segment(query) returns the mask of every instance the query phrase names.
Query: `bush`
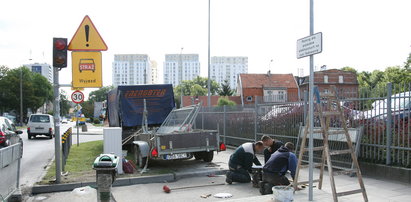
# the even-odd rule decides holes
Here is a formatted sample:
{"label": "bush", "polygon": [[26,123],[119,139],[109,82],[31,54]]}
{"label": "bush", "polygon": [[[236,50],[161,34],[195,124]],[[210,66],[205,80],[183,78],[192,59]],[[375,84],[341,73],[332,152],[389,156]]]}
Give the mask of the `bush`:
{"label": "bush", "polygon": [[218,106],[225,106],[223,105],[231,106],[235,106],[236,104],[235,102],[230,100],[226,97],[220,97],[218,100]]}
{"label": "bush", "polygon": [[94,124],[100,124],[100,120],[97,118],[96,117],[93,121]]}

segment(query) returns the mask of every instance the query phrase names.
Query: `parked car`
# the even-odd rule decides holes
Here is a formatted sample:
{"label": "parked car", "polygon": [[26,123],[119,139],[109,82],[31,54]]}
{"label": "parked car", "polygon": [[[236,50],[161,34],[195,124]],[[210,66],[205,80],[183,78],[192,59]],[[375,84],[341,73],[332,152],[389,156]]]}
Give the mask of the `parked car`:
{"label": "parked car", "polygon": [[28,139],[34,138],[39,135],[43,135],[47,136],[51,139],[53,138],[54,134],[54,129],[53,131],[54,125],[54,121],[52,116],[47,114],[32,114],[29,119],[27,126],[28,126],[27,131],[28,135]]}
{"label": "parked car", "polygon": [[67,124],[68,122],[69,121],[65,118],[63,118],[61,122],[63,124]]}
{"label": "parked car", "polygon": [[0,148],[3,148],[17,143],[21,143],[21,156],[23,153],[23,142],[21,136],[20,138],[20,134],[22,134],[22,132],[21,130],[17,130],[14,123],[9,119],[5,117],[1,117],[0,115]]}

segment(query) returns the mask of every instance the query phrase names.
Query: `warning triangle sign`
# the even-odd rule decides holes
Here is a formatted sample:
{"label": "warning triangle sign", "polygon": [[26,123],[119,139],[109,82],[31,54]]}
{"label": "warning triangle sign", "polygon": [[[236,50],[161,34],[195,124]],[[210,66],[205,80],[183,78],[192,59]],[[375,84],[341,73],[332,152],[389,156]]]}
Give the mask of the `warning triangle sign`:
{"label": "warning triangle sign", "polygon": [[108,47],[107,46],[94,25],[89,17],[89,16],[86,15],[83,20],[76,32],[69,43],[68,50],[75,51],[104,51],[108,49]]}

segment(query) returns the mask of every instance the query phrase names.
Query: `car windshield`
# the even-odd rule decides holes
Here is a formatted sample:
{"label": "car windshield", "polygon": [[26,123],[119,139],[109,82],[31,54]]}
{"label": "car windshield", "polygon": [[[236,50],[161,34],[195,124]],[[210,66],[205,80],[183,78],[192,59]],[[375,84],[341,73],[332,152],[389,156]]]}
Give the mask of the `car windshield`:
{"label": "car windshield", "polygon": [[50,120],[49,116],[45,115],[33,115],[35,116],[31,116],[30,121],[33,122],[49,123],[50,121]]}

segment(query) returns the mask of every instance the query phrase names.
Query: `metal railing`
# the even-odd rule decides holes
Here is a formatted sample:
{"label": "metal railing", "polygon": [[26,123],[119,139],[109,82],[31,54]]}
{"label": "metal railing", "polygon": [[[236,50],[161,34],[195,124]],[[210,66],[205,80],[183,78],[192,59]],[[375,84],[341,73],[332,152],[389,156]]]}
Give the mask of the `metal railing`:
{"label": "metal railing", "polygon": [[2,201],[6,201],[19,189],[20,167],[21,159],[22,153],[21,155],[21,151],[22,144],[18,143],[7,147],[0,149],[0,177],[1,181],[0,186],[0,198]]}
{"label": "metal railing", "polygon": [[65,171],[65,168],[66,162],[68,158],[70,150],[72,143],[72,129],[71,127],[65,131],[61,138],[62,138],[61,143],[62,141],[62,171]]}
{"label": "metal railing", "polygon": [[[338,89],[338,93],[349,128],[357,128],[362,127],[362,137],[360,142],[359,157],[360,160],[369,162],[406,167],[411,167],[411,121],[410,117],[411,103],[411,84],[393,84],[389,83],[386,85],[375,86],[368,88],[354,89]],[[217,107],[203,107],[199,113],[195,122],[197,128],[217,130],[218,129],[223,141],[227,144],[236,146],[246,142],[259,140],[262,135],[269,135],[284,142],[292,142],[297,145],[299,129],[304,124],[308,109],[308,93],[306,92],[301,95],[301,101],[293,102],[269,103],[258,103],[250,105],[244,105]],[[341,127],[341,123],[332,120],[332,127]],[[319,127],[319,121],[314,119],[314,125]],[[255,100],[264,100],[261,98]]]}

